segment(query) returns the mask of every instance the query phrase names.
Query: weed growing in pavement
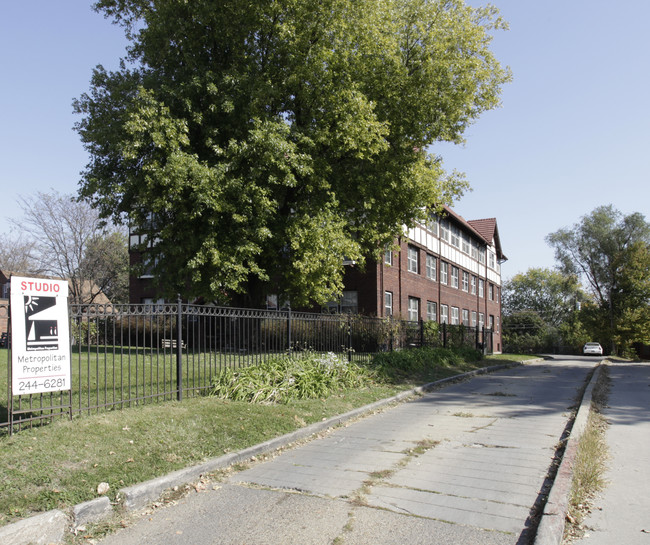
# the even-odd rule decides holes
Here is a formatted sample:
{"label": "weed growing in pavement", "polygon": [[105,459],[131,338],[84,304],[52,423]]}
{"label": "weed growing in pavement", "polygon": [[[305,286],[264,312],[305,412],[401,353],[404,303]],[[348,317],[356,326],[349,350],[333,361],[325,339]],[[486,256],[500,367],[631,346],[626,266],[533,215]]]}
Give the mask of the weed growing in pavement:
{"label": "weed growing in pavement", "polygon": [[592,405],[586,427],[578,443],[578,449],[575,464],[573,468],[573,477],[571,490],[569,498],[569,508],[565,530],[565,538],[568,542],[584,535],[584,529],[582,523],[590,511],[593,499],[605,484],[604,474],[608,457],[608,448],[605,438],[607,423],[601,412],[606,405],[609,391],[610,380],[607,366],[604,366],[592,393]]}

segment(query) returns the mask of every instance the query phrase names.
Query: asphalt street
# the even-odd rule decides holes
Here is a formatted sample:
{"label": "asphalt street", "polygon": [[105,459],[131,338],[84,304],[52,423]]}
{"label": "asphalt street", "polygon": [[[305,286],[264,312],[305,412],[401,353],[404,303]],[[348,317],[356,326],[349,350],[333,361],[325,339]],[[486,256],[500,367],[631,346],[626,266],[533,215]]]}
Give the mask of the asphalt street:
{"label": "asphalt street", "polygon": [[529,543],[535,504],[546,491],[545,480],[577,395],[598,359],[560,357],[481,376],[451,385],[337,428],[311,441],[250,466],[179,500],[175,505],[146,512],[134,524],[102,540],[103,545],[180,544],[334,544],[338,545],[375,544],[440,544],[523,545]]}

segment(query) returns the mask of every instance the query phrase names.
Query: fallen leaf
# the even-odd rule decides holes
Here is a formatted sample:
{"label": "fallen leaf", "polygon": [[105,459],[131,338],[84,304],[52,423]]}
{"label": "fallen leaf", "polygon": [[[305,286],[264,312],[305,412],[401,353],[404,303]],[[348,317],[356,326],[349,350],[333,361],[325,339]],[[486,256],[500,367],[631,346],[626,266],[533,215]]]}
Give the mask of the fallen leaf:
{"label": "fallen leaf", "polygon": [[97,494],[101,495],[105,494],[109,491],[110,487],[110,485],[109,484],[105,482],[101,482],[97,487]]}

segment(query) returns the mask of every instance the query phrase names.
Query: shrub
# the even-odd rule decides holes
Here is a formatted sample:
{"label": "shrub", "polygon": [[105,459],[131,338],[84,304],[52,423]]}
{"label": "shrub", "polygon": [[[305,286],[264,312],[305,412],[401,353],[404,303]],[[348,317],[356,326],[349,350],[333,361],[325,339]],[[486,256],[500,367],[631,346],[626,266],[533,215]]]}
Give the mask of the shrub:
{"label": "shrub", "polygon": [[325,354],[307,353],[299,357],[282,356],[270,359],[260,364],[236,370],[224,369],[213,380],[208,394],[222,398],[240,401],[258,402],[286,403],[292,400],[324,397],[334,392],[347,388],[361,387],[373,381],[369,371],[330,352]]}
{"label": "shrub", "polygon": [[427,347],[388,352],[376,354],[372,360],[372,365],[380,377],[393,380],[397,378],[420,374],[437,367],[444,367],[459,366],[467,362],[479,361],[482,357],[481,352],[472,348],[463,346],[459,348],[431,348]]}

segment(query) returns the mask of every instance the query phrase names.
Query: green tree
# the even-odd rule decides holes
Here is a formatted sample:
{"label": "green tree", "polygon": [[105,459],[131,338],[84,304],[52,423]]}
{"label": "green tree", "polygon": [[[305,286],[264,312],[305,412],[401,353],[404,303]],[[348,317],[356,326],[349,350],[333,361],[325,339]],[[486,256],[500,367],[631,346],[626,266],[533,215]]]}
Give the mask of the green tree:
{"label": "green tree", "polygon": [[252,304],[266,291],[290,297],[294,304],[328,300],[341,291],[344,256],[361,264],[401,232],[402,227],[424,219],[428,212],[462,194],[468,186],[460,173],[445,174],[440,158],[426,150],[437,141],[462,142],[465,129],[485,111],[498,106],[501,87],[511,77],[489,50],[492,31],[506,27],[494,7],[472,8],[458,0],[261,0],[252,2],[233,0],[100,0],[94,7],[124,27],[131,42],[127,60],[119,71],[108,73],[100,65],[94,72],[90,91],[74,103],[82,117],[76,127],[91,157],[79,189],[105,217],[118,217],[149,238],[155,273],[164,292],[216,298],[225,292],[246,294]]}
{"label": "green tree", "polygon": [[555,248],[556,257],[566,274],[578,274],[586,279],[598,306],[591,314],[592,321],[599,324],[598,328],[603,336],[600,341],[610,345],[613,352],[624,352],[629,350],[633,342],[650,342],[650,274],[650,225],[639,212],[625,216],[610,205],[599,207],[589,214],[582,217],[580,221],[571,228],[561,229],[547,237],[549,244]]}
{"label": "green tree", "polygon": [[535,311],[547,325],[556,328],[568,318],[574,311],[578,303],[585,301],[588,296],[583,292],[575,274],[565,274],[559,271],[542,268],[531,268],[524,273],[520,273],[505,281],[502,289],[503,299],[503,313],[507,315],[524,311]]}
{"label": "green tree", "polygon": [[521,353],[542,351],[548,348],[547,343],[549,331],[549,327],[538,313],[532,310],[519,310],[503,316],[503,343],[505,351]]}

